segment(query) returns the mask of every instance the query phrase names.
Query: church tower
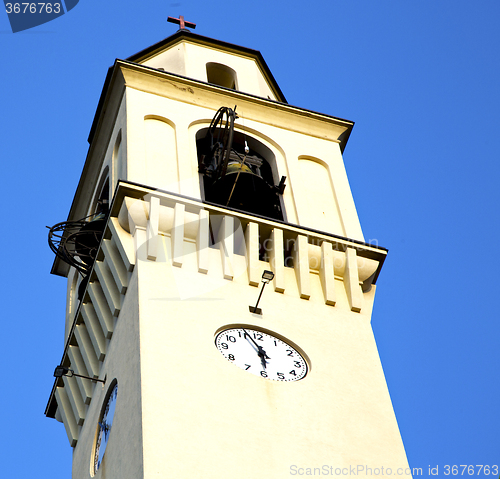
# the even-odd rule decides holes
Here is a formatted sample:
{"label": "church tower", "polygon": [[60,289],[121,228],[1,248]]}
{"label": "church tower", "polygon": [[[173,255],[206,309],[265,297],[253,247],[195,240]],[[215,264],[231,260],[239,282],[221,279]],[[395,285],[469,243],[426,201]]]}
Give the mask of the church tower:
{"label": "church tower", "polygon": [[370,323],[377,280],[388,250],[365,243],[341,156],[354,123],[289,105],[259,51],[194,34],[181,16],[179,32],[125,60],[117,60],[109,70],[90,133],[90,149],[67,221],[51,228],[50,243],[57,256],[51,273],[67,277],[66,343],[45,414],[63,423],[73,452],[73,478],[123,479],[130,478],[278,479],[298,475],[380,475],[380,469],[410,473]]}

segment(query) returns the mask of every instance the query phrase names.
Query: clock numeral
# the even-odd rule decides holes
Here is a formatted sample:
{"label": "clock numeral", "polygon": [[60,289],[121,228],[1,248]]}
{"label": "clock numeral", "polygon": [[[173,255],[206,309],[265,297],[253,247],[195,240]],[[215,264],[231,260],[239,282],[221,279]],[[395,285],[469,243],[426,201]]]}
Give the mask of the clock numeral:
{"label": "clock numeral", "polygon": [[283,380],[285,379],[285,375],[283,373],[279,373],[278,371],[277,375],[279,379]]}
{"label": "clock numeral", "polygon": [[261,376],[265,378],[269,377],[267,376],[269,375],[265,372],[267,371],[260,371]]}
{"label": "clock numeral", "polygon": [[288,373],[294,376],[296,376],[296,374],[295,370],[292,370]]}
{"label": "clock numeral", "polygon": [[256,339],[262,341],[263,341],[263,335],[259,333],[254,333],[254,339]]}
{"label": "clock numeral", "polygon": [[226,343],[221,343],[222,350],[223,349],[228,349],[228,344]]}
{"label": "clock numeral", "polygon": [[226,339],[231,342],[236,342],[236,338],[233,336],[226,335]]}
{"label": "clock numeral", "polygon": [[246,368],[244,369],[247,370],[251,367],[251,365],[245,364]]}
{"label": "clock numeral", "polygon": [[286,350],[288,354],[286,355],[292,357],[293,355],[293,351],[289,349]]}
{"label": "clock numeral", "polygon": [[275,339],[274,341],[274,345],[277,346],[277,343]]}
{"label": "clock numeral", "polygon": [[301,363],[297,361],[296,362],[295,360],[294,365],[296,368],[301,368]]}
{"label": "clock numeral", "polygon": [[235,360],[235,356],[233,354],[229,354],[228,357],[229,360],[233,361]]}

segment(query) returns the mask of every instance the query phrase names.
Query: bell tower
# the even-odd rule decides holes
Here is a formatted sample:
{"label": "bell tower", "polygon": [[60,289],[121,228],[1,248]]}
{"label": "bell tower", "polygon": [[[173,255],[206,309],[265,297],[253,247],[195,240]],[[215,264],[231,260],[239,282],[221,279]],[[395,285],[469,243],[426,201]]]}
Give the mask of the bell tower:
{"label": "bell tower", "polygon": [[125,60],[117,60],[108,72],[89,137],[90,148],[67,221],[52,227],[49,240],[56,255],[52,273],[68,278],[65,345],[45,414],[63,423],[73,452],[73,478],[134,478],[277,479],[300,475],[380,474],[380,467],[402,476],[410,472],[370,324],[376,283],[388,250],[365,242],[341,157],[354,123],[288,104],[260,52],[189,32],[185,27],[195,28],[181,17],[179,32]]}

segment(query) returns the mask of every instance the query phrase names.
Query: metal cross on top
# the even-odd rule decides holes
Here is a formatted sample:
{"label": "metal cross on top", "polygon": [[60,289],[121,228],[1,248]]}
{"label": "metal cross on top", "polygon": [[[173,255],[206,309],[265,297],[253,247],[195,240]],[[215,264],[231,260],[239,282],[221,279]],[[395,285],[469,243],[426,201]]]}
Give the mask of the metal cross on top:
{"label": "metal cross on top", "polygon": [[179,19],[168,16],[170,17],[167,18],[167,22],[175,23],[180,25],[180,30],[187,30],[186,26],[195,29],[197,24],[190,22],[184,20],[184,16],[180,15]]}

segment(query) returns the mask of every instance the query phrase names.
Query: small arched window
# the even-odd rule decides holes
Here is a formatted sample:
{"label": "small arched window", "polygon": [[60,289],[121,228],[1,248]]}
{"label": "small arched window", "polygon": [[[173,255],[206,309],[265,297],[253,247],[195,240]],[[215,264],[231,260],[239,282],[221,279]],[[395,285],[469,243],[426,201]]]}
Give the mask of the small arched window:
{"label": "small arched window", "polygon": [[227,88],[237,90],[237,79],[236,72],[231,68],[225,65],[218,63],[212,62],[206,63],[207,77],[207,81],[210,83]]}

